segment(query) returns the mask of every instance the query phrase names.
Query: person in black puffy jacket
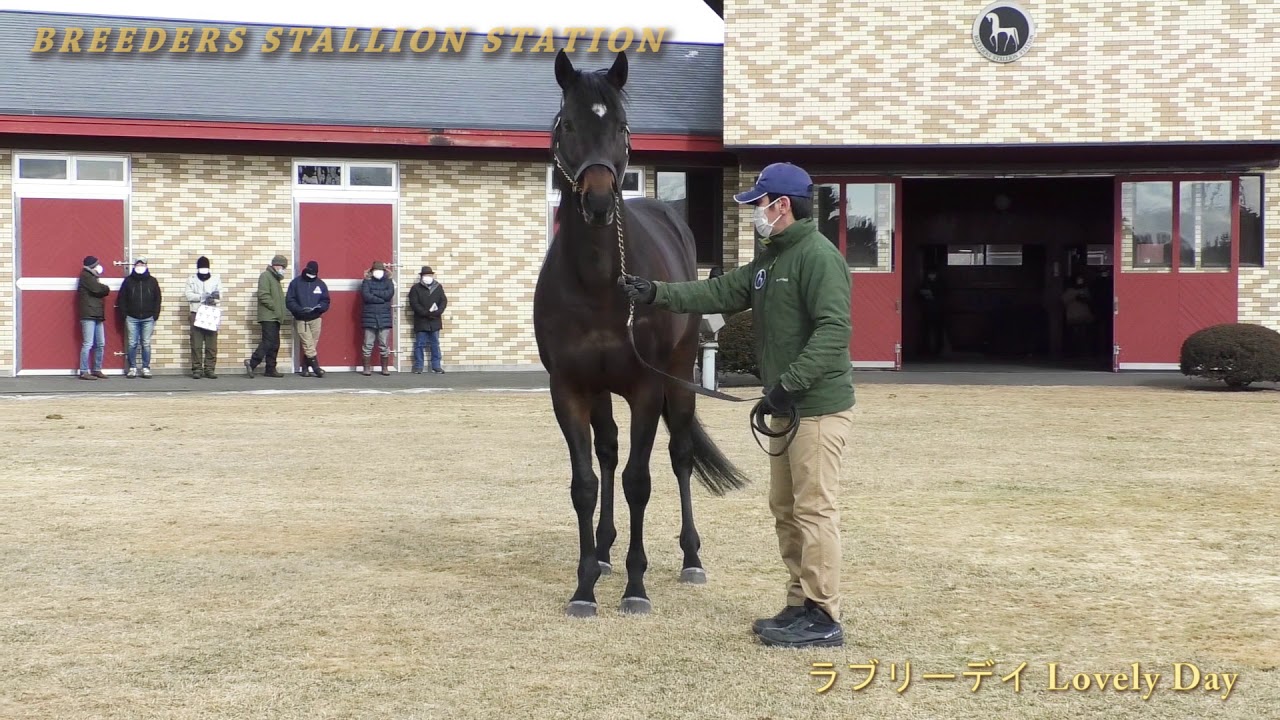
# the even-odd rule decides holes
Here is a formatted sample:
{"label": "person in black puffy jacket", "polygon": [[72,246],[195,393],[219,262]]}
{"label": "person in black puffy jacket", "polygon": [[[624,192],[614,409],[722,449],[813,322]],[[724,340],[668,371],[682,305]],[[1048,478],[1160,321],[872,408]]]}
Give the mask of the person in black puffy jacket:
{"label": "person in black puffy jacket", "polygon": [[301,375],[309,378],[314,370],[315,377],[323,377],[325,372],[320,366],[318,359],[318,342],[320,338],[322,326],[322,315],[330,308],[330,297],[326,283],[318,277],[318,263],[313,259],[306,264],[302,274],[290,283],[286,295],[286,308],[294,316],[296,333],[302,344],[304,356]]}
{"label": "person in black puffy jacket", "polygon": [[391,375],[388,368],[390,353],[389,344],[393,318],[392,307],[395,297],[395,287],[393,281],[387,275],[384,262],[375,261],[363,280],[361,285],[362,311],[362,324],[364,331],[364,340],[362,350],[364,375],[371,375],[370,362],[376,341],[381,347],[381,375]]}
{"label": "person in black puffy jacket", "polygon": [[[140,373],[142,378],[152,378],[150,366],[152,334],[161,309],[162,294],[158,281],[150,274],[145,258],[137,258],[134,264],[133,272],[125,278],[117,297],[117,307],[125,315],[127,335],[127,378],[136,378]],[[142,351],[141,368],[137,365],[139,345]]]}

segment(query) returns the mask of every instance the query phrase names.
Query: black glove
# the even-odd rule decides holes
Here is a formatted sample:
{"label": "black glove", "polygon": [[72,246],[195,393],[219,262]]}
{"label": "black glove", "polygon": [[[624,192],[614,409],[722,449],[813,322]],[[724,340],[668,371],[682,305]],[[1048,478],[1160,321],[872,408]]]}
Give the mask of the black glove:
{"label": "black glove", "polygon": [[793,398],[790,392],[785,389],[781,383],[777,383],[765,396],[765,411],[774,416],[779,416],[787,414],[793,406]]}
{"label": "black glove", "polygon": [[619,277],[618,284],[622,287],[628,298],[632,302],[648,304],[653,303],[656,297],[656,287],[653,282],[633,275],[624,275]]}

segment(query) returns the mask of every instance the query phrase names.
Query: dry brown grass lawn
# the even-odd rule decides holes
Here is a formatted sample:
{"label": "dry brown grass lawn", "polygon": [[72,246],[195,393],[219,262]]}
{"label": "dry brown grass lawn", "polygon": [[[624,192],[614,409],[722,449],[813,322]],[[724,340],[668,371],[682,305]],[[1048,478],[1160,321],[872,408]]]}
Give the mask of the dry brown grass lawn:
{"label": "dry brown grass lawn", "polygon": [[[781,603],[784,577],[766,504],[766,461],[748,432],[743,406],[700,400],[700,415],[721,446],[759,481],[726,499],[694,491],[709,585],[679,585],[678,502],[660,429],[647,536],[654,615],[618,617],[622,574],[601,579],[599,618],[569,621],[561,611],[573,587],[576,541],[565,450],[544,394],[193,396],[4,401],[0,429],[6,463],[0,477],[0,718],[533,718],[1124,718],[1280,718],[1280,395],[1115,388],[1004,388],[876,385],[860,387],[856,434],[848,448],[843,494],[847,647],[813,652],[771,650],[752,643],[748,623]],[[1050,661],[1067,673],[1161,672],[1156,692],[1052,692],[1046,689]],[[1239,673],[1232,693],[1173,690],[1172,663],[1190,661],[1204,673]],[[924,680],[921,673],[965,673],[969,661],[997,663],[977,693],[968,678]],[[843,672],[825,695],[809,672],[812,661],[833,661]],[[880,668],[869,688],[851,690],[863,676],[845,667],[875,658]],[[615,565],[621,571],[628,525],[620,491]],[[1020,694],[998,680],[1025,661]],[[912,685],[899,693],[904,662],[911,661]]]}

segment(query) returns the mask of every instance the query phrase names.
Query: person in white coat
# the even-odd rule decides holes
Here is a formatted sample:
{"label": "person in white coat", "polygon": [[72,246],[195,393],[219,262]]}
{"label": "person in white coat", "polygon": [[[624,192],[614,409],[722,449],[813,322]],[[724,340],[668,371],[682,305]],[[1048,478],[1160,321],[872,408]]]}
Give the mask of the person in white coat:
{"label": "person in white coat", "polygon": [[218,306],[220,299],[221,282],[219,278],[211,273],[209,259],[202,255],[197,262],[197,271],[188,281],[185,292],[186,299],[189,303],[191,328],[191,374],[193,379],[208,378],[212,379],[218,377],[215,373],[217,356],[217,331],[205,329],[195,326],[196,314],[201,305]]}

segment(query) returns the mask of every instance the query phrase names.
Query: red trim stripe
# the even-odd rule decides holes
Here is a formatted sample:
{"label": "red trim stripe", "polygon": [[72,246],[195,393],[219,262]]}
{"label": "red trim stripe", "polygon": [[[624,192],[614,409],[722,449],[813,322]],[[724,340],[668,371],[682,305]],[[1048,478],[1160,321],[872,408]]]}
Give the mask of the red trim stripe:
{"label": "red trim stripe", "polygon": [[[0,115],[0,134],[72,135],[76,136],[331,143],[479,148],[545,149],[550,145],[550,132],[473,129],[437,129],[201,121],[6,115]],[[670,134],[633,134],[632,149],[640,151],[721,152],[724,148],[722,136],[701,136]]]}

